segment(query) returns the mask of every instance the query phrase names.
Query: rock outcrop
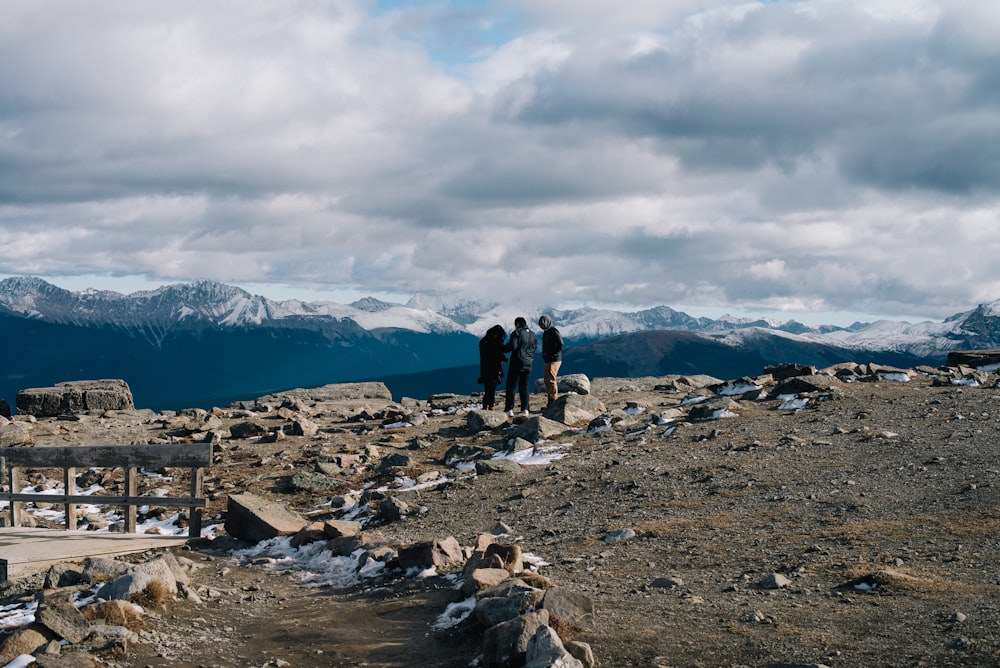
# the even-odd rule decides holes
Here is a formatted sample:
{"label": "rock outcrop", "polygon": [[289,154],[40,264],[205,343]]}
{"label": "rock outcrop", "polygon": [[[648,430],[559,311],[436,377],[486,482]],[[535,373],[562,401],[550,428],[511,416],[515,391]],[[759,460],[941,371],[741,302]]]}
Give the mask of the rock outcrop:
{"label": "rock outcrop", "polygon": [[125,380],[92,380],[61,382],[52,387],[23,389],[17,393],[16,404],[18,413],[42,417],[54,417],[74,414],[86,411],[134,410],[135,406],[131,391]]}

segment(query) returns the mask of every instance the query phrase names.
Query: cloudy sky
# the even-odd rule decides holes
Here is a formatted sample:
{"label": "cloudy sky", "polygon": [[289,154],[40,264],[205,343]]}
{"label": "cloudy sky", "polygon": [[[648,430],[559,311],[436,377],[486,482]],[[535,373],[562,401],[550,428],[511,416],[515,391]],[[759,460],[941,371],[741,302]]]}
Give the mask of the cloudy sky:
{"label": "cloudy sky", "polygon": [[755,314],[782,312],[804,321],[831,322],[859,313],[902,319],[939,319],[1000,296],[1000,4],[991,0],[496,0],[174,0],[170,2],[3,0],[0,11],[0,275],[35,274],[76,290],[82,281],[121,291],[204,278],[307,297],[436,295],[565,307],[575,305],[670,306]]}

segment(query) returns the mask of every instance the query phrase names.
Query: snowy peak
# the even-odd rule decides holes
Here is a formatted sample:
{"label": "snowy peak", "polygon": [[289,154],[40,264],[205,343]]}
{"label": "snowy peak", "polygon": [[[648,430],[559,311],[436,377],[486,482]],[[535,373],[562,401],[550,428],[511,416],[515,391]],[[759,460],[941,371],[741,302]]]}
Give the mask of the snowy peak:
{"label": "snowy peak", "polygon": [[810,327],[793,321],[783,324],[769,320],[724,316],[716,320],[693,317],[665,306],[630,312],[585,307],[580,309],[530,308],[514,303],[495,304],[463,299],[415,296],[403,306],[368,297],[347,305],[330,302],[272,301],[236,287],[210,281],[171,285],[126,295],[115,292],[90,290],[72,293],[34,277],[16,277],[0,280],[0,312],[61,324],[89,327],[116,327],[160,345],[169,332],[213,328],[282,327],[329,327],[331,323],[346,323],[374,333],[400,330],[428,334],[468,333],[479,337],[495,323],[510,331],[515,317],[524,316],[533,326],[542,313],[551,316],[564,337],[577,344],[635,332],[665,330],[709,333],[734,340],[764,331],[809,342],[859,350],[884,350],[932,356],[958,349],[1000,348],[1000,300],[979,305],[975,310],[957,314],[941,322],[912,323],[891,321],[857,323],[848,328],[830,326]]}

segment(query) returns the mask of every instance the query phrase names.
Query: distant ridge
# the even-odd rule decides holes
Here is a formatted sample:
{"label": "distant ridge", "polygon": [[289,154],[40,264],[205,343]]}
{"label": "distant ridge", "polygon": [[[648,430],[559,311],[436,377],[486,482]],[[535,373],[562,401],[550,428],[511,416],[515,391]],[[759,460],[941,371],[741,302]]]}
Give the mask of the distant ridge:
{"label": "distant ridge", "polygon": [[477,364],[476,338],[497,322],[509,329],[515,315],[525,315],[532,323],[542,311],[551,315],[568,343],[566,368],[592,375],[647,375],[651,373],[705,373],[729,377],[758,373],[764,364],[791,362],[821,365],[838,361],[876,361],[896,365],[941,364],[950,350],[1000,348],[1000,302],[988,303],[940,322],[911,323],[888,321],[841,326],[809,327],[797,322],[780,323],[763,319],[697,318],[664,306],[629,313],[595,309],[526,309],[509,305],[415,297],[404,305],[367,298],[345,305],[332,302],[273,301],[232,286],[210,281],[171,285],[126,295],[110,291],[67,291],[33,276],[0,280],[0,345],[13,352],[0,375],[0,397],[11,401],[19,388],[90,378],[124,378],[132,387],[138,406],[173,408],[192,406],[195,398],[214,397],[236,400],[280,389],[367,378],[398,377],[413,392],[470,391],[454,369]]}

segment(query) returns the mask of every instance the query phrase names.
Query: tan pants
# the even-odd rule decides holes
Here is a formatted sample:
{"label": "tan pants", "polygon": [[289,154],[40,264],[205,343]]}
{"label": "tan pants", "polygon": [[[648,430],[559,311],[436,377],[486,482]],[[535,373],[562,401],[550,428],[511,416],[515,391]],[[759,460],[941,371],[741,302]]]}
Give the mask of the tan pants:
{"label": "tan pants", "polygon": [[561,365],[561,361],[545,362],[544,369],[543,378],[546,390],[549,405],[559,397],[557,379],[559,370]]}

